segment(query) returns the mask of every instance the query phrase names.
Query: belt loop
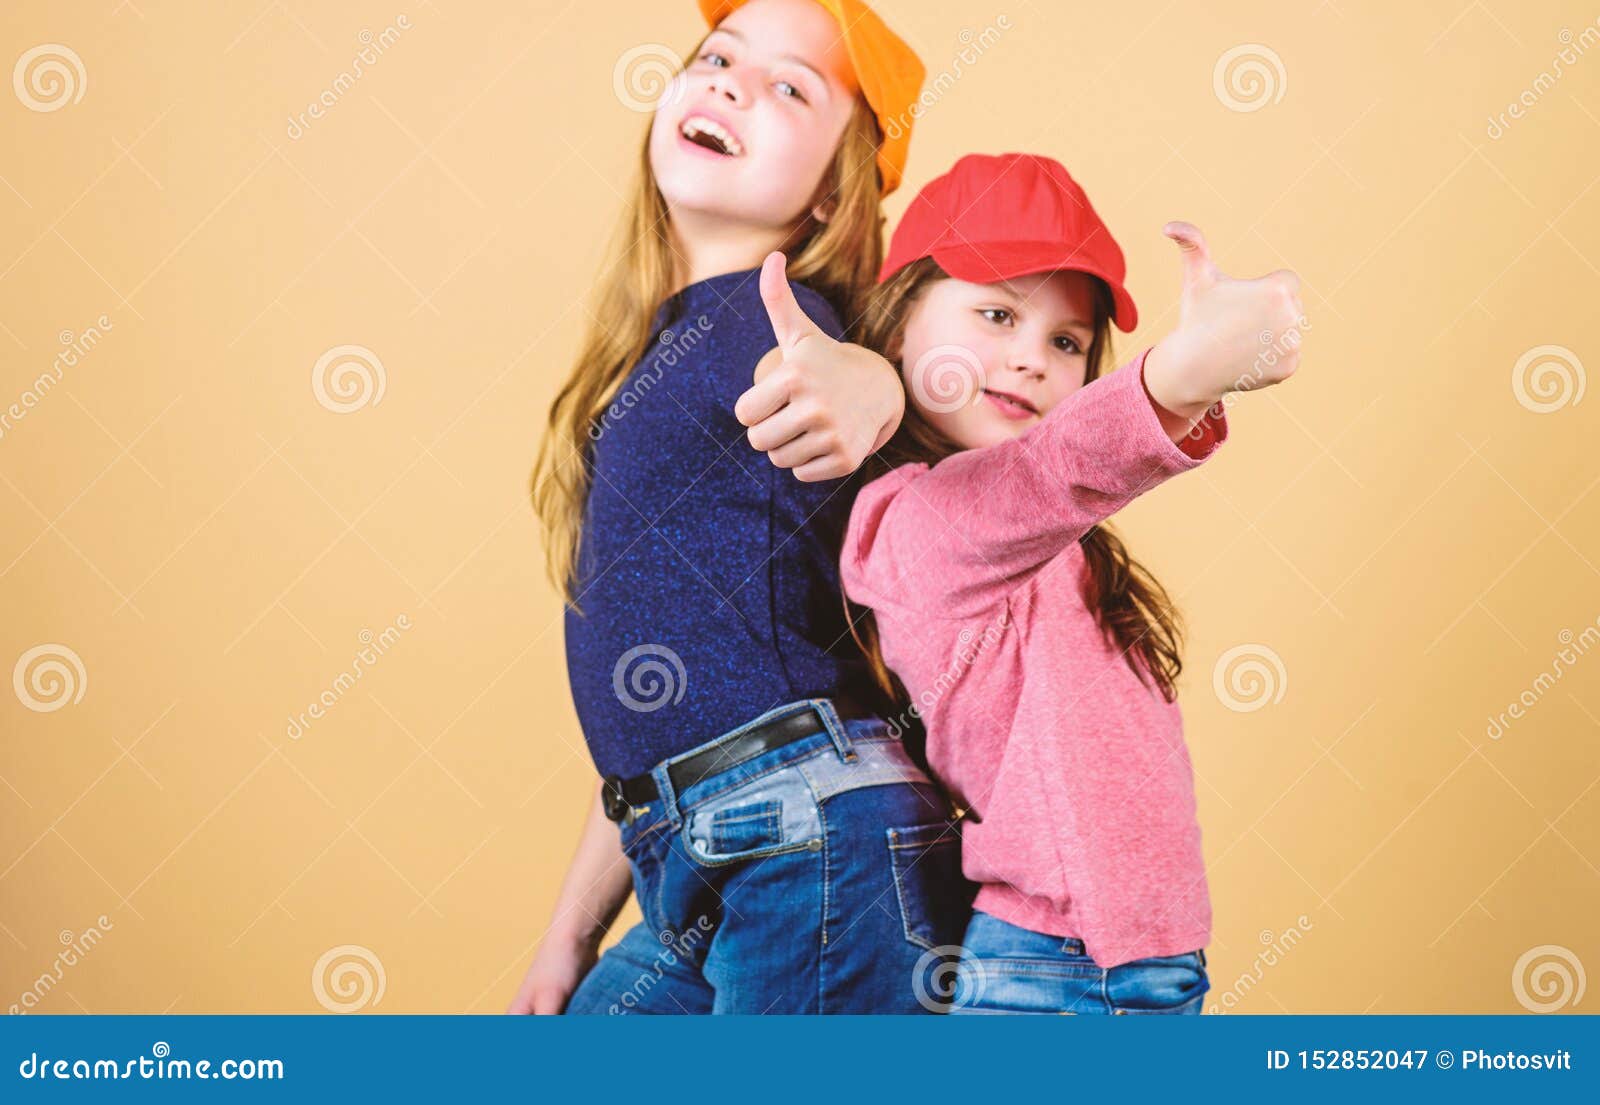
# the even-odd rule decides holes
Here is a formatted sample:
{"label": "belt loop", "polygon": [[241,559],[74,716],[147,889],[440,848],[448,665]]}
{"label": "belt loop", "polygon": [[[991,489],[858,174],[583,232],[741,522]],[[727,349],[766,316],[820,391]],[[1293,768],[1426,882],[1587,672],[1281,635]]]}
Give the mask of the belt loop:
{"label": "belt loop", "polygon": [[810,700],[842,761],[848,763],[856,762],[859,758],[853,747],[852,741],[844,723],[838,713],[832,700],[824,698]]}
{"label": "belt loop", "polygon": [[651,775],[656,784],[663,811],[672,829],[676,832],[681,826],[683,820],[678,807],[678,797],[673,788],[668,766],[674,761],[666,760],[651,769]]}

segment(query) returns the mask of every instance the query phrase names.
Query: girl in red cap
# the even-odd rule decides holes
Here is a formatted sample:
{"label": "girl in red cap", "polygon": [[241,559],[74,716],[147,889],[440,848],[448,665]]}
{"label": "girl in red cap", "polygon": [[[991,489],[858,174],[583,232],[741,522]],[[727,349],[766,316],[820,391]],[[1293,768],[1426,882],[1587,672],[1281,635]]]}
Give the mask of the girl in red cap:
{"label": "girl in red cap", "polygon": [[[836,603],[816,599],[837,590],[837,550],[850,499],[843,480],[892,430],[904,405],[900,383],[880,360],[863,356],[811,371],[799,358],[773,355],[752,388],[757,362],[775,343],[757,285],[776,286],[826,334],[840,338],[880,267],[881,196],[898,181],[922,65],[860,0],[700,0],[712,30],[657,101],[615,262],[604,272],[584,344],[553,404],[533,484],[552,576],[569,601],[565,639],[574,704],[601,781],[551,922],[511,1008],[515,1013],[922,1012],[912,972],[928,947],[956,940],[965,917],[948,797],[911,760],[886,721],[870,712],[871,678]],[[741,447],[747,424],[797,452],[794,479]],[[645,919],[600,957],[597,946],[632,889]],[[776,266],[758,279],[762,258],[780,247],[793,255],[792,284]]]}
{"label": "girl in red cap", "polygon": [[[1179,327],[1121,367],[1108,372],[1110,325],[1132,330],[1136,317],[1117,244],[1067,170],[1047,157],[967,157],[915,198],[895,233],[862,339],[899,368],[910,400],[903,424],[869,470],[883,471],[855,500],[840,568],[848,598],[869,610],[856,628],[880,678],[926,727],[926,760],[963,809],[963,868],[979,888],[955,976],[953,1007],[961,1012],[1193,1013],[1208,988],[1204,955],[1211,923],[1190,765],[1174,691],[1180,667],[1180,625],[1169,596],[1105,525],[1132,498],[1204,462],[1227,438],[1226,393],[1279,383],[1296,368],[1302,310],[1292,272],[1241,282],[1219,275],[1196,228],[1175,222],[1164,230],[1183,250],[1185,274]],[[801,312],[782,301],[773,308],[780,338]]]}

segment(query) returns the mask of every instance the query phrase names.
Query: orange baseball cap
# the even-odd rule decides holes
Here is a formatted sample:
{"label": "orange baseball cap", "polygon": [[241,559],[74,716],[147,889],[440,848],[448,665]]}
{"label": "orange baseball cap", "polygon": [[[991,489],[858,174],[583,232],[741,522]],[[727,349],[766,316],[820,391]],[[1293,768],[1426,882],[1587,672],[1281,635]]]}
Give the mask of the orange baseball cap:
{"label": "orange baseball cap", "polygon": [[[900,183],[909,148],[913,105],[920,94],[926,70],[917,54],[862,0],[816,0],[838,23],[862,93],[874,113],[883,138],[877,156],[883,195],[891,193]],[[698,0],[699,7],[709,26],[714,27],[749,0]]]}

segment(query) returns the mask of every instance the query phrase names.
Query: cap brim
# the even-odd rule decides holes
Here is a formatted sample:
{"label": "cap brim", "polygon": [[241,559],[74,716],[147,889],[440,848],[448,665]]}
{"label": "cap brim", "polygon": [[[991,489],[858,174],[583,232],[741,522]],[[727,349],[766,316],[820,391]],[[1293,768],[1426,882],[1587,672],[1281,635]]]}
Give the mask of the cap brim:
{"label": "cap brim", "polygon": [[992,283],[1041,272],[1058,271],[1077,271],[1101,278],[1111,290],[1113,301],[1113,320],[1118,329],[1129,333],[1137,327],[1137,308],[1119,279],[1075,250],[1064,247],[1059,243],[1033,242],[988,243],[983,246],[958,245],[935,248],[931,255],[944,271],[958,279],[975,283]]}

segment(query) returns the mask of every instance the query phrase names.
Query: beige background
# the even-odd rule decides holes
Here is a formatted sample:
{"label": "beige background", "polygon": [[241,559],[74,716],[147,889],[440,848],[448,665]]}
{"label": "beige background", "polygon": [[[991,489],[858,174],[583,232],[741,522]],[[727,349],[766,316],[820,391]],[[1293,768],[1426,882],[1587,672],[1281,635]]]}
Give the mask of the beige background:
{"label": "beige background", "polygon": [[[645,123],[614,75],[619,59],[687,50],[700,31],[692,4],[190,2],[25,0],[0,7],[4,71],[35,45],[66,45],[82,64],[54,111],[0,85],[0,400],[17,404],[68,343],[99,327],[98,345],[0,435],[0,675],[37,647],[81,664],[64,691],[0,692],[0,988],[6,1002],[50,1012],[499,1011],[512,995],[547,917],[592,779],[565,685],[558,599],[545,582],[525,485],[545,411],[574,349],[588,291]],[[1204,227],[1226,272],[1298,268],[1313,326],[1301,375],[1233,408],[1233,442],[1211,465],[1137,502],[1121,519],[1130,545],[1180,597],[1193,629],[1182,688],[1216,913],[1211,1006],[1251,1012],[1590,1011],[1577,978],[1600,965],[1600,655],[1535,692],[1566,638],[1600,618],[1600,398],[1578,401],[1584,361],[1600,365],[1600,49],[1584,53],[1548,88],[1534,82],[1600,12],[1578,3],[1064,4],[889,1],[879,6],[940,74],[985,27],[1010,24],[925,112],[891,213],[962,152],[1020,149],[1058,156],[1077,174],[1125,246],[1145,323],[1123,354],[1171,326],[1179,269],[1161,222],[1183,216]],[[382,402],[336,414],[312,390],[317,359],[339,345],[365,346],[383,366]],[[350,67],[364,29],[376,35],[403,13],[410,24],[334,106],[291,138],[289,121]],[[381,660],[296,740],[287,724],[351,667],[364,639],[405,617]],[[1265,67],[1263,87],[1218,87],[1217,62],[1236,47]],[[1496,740],[1485,728],[1525,691],[1535,703]],[[99,940],[55,981],[59,953],[94,926]],[[1532,106],[1492,139],[1488,121],[1527,89]],[[1525,369],[1524,403],[1512,385],[1519,357],[1547,344],[1565,350]],[[366,968],[317,966],[348,944]]]}

